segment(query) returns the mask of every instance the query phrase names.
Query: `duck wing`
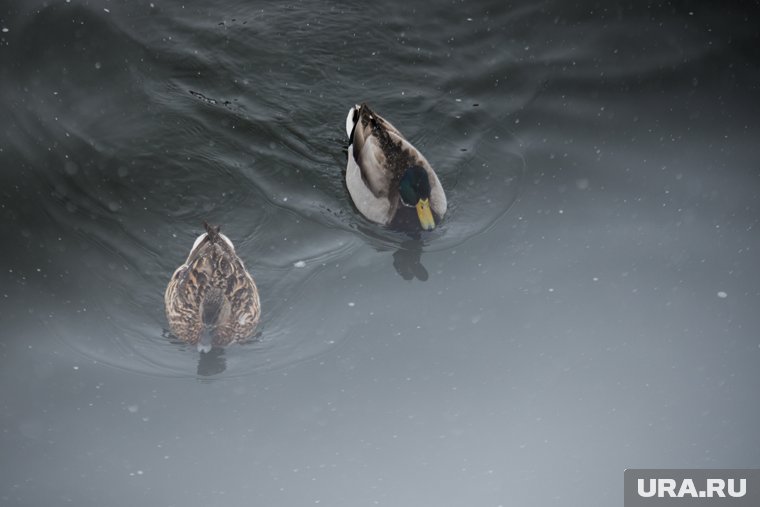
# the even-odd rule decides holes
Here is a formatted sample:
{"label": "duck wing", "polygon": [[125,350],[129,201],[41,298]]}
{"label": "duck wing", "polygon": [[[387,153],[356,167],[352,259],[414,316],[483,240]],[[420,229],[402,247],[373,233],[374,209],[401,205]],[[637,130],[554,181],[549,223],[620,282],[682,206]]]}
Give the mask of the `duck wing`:
{"label": "duck wing", "polygon": [[422,167],[427,173],[431,188],[431,206],[434,212],[440,218],[444,216],[447,210],[447,200],[438,176],[424,155],[413,145],[387,120],[373,113],[375,120],[379,126],[376,136],[383,147],[382,151],[386,156],[386,164],[392,171],[400,176],[409,166],[416,165]]}
{"label": "duck wing", "polygon": [[197,344],[200,339],[203,323],[199,309],[202,299],[201,288],[196,277],[192,275],[190,268],[187,264],[183,264],[174,273],[167,287],[165,295],[165,309],[171,332],[182,341],[192,344]]}
{"label": "duck wing", "polygon": [[383,150],[388,148],[383,145],[381,136],[383,125],[366,105],[361,105],[358,111],[358,117],[354,126],[350,149],[353,158],[360,171],[361,177],[367,187],[376,198],[387,197],[393,178],[393,173],[389,168],[389,155]]}
{"label": "duck wing", "polygon": [[221,314],[214,335],[214,346],[225,346],[231,343],[244,341],[250,337],[259,321],[260,315],[260,301],[255,283],[244,267],[241,261],[237,260],[232,264],[233,270],[227,277],[221,289],[222,303]]}

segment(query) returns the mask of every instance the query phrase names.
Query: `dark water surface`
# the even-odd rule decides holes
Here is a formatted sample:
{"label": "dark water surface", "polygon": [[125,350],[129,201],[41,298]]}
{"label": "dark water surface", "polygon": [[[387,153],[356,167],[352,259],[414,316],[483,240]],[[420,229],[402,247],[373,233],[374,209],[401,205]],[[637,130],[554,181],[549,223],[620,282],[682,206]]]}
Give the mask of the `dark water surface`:
{"label": "dark water surface", "polygon": [[[747,1],[742,9],[684,3],[452,2],[170,2],[61,0],[0,5],[0,319],[0,502],[4,505],[488,505],[621,505],[624,468],[760,467],[760,313],[760,124],[757,5]],[[437,231],[414,238],[374,226],[355,213],[342,182],[346,159],[345,117],[350,105],[366,100],[410,138],[438,170],[451,208]],[[183,261],[204,220],[221,224],[255,278],[262,294],[263,320],[256,341],[203,355],[167,336],[162,294],[173,270]]]}

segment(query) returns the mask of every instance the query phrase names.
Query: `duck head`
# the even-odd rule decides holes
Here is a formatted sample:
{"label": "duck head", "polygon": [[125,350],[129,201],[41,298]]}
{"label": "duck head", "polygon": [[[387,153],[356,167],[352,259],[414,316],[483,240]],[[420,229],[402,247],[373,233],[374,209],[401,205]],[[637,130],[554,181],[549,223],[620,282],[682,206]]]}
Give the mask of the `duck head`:
{"label": "duck head", "polygon": [[431,186],[427,173],[421,166],[413,165],[405,170],[401,178],[399,186],[399,193],[402,204],[409,207],[415,207],[422,230],[433,230],[436,226],[430,205]]}

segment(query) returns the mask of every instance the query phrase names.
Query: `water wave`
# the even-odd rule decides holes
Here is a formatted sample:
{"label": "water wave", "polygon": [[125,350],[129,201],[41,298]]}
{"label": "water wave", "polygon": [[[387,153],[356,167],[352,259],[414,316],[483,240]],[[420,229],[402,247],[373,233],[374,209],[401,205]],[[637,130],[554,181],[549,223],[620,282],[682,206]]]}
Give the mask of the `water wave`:
{"label": "water wave", "polygon": [[[241,3],[231,12],[204,15],[140,3],[108,12],[83,5],[42,7],[14,28],[13,42],[33,56],[20,64],[18,87],[12,88],[13,148],[24,151],[38,186],[51,196],[37,206],[73,247],[65,254],[73,272],[88,274],[83,285],[91,310],[61,317],[52,324],[65,343],[98,362],[146,374],[180,376],[212,373],[218,377],[254,373],[318,355],[345,340],[345,324],[330,318],[330,305],[321,300],[321,291],[339,281],[344,268],[367,248],[393,254],[395,268],[403,278],[428,279],[419,258],[426,252],[446,250],[490,229],[517,199],[526,167],[510,114],[537,94],[533,81],[516,82],[514,102],[498,103],[489,90],[494,68],[505,65],[503,59],[472,68],[472,82],[483,85],[473,90],[451,73],[438,75],[451,60],[475,60],[479,41],[463,36],[452,54],[449,41],[424,39],[405,19],[390,16],[387,24],[368,33],[374,42],[368,46],[349,20],[368,22],[373,12],[333,7],[313,19],[286,5],[257,10]],[[446,188],[450,209],[438,228],[416,240],[368,222],[354,210],[343,181],[346,162],[345,113],[352,104],[366,100],[395,123],[430,160]],[[205,357],[166,336],[162,296],[170,275],[184,259],[204,220],[223,226],[262,290],[263,323],[256,341]],[[37,73],[50,74],[59,61],[67,62],[61,79],[37,79]],[[378,58],[389,68],[404,69],[391,75],[377,75]],[[42,33],[56,33],[63,43],[54,45]],[[25,102],[26,92],[44,99]]]}

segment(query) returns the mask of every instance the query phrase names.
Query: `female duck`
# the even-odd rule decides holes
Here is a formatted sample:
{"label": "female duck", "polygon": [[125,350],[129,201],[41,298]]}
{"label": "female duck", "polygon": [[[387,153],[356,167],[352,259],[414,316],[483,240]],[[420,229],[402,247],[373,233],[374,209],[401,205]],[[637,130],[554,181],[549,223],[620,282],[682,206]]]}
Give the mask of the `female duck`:
{"label": "female duck", "polygon": [[[369,220],[385,225],[402,226],[409,221],[410,214],[412,223],[418,222],[423,230],[432,230],[443,217],[447,208],[447,200],[439,179],[425,157],[386,120],[375,113],[365,103],[350,108],[346,121],[346,129],[349,140],[346,182],[349,193],[357,209]],[[416,220],[413,216],[411,209],[416,209]]]}
{"label": "female duck", "polygon": [[242,342],[251,336],[260,318],[260,302],[256,285],[236,253],[232,243],[220,230],[219,226],[213,227],[204,222],[206,232],[197,238],[186,261],[174,273],[165,292],[165,309],[171,332],[182,341],[195,345],[202,351],[210,350],[211,346],[222,347],[234,342]]}

